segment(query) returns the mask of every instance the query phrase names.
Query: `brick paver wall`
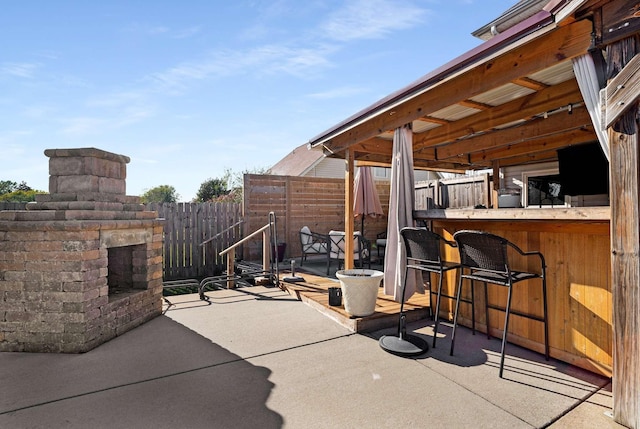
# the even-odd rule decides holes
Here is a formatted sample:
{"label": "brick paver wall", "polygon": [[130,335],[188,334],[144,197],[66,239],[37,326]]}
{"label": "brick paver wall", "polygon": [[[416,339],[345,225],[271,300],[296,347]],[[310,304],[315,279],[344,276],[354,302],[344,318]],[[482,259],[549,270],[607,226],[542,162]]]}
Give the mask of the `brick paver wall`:
{"label": "brick paver wall", "polygon": [[[126,157],[90,148],[46,150],[45,154],[50,157],[50,194],[38,196],[37,203],[28,205],[26,210],[0,211],[0,351],[67,352],[84,352],[160,314],[162,305],[162,246],[163,224],[155,212],[145,211],[138,198],[125,195]],[[113,256],[109,258],[109,249],[132,246],[131,252],[111,252]],[[118,277],[118,286],[110,287],[109,270],[114,280]]]}

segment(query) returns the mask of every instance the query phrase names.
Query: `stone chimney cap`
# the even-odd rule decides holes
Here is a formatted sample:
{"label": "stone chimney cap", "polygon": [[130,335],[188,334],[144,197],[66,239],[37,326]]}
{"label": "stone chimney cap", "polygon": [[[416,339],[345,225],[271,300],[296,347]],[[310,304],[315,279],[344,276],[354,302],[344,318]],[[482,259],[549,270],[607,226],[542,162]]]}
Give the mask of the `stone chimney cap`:
{"label": "stone chimney cap", "polygon": [[117,154],[99,149],[95,148],[75,148],[73,149],[46,149],[44,152],[45,156],[50,158],[57,157],[91,157],[124,163],[130,163],[130,158],[126,156]]}

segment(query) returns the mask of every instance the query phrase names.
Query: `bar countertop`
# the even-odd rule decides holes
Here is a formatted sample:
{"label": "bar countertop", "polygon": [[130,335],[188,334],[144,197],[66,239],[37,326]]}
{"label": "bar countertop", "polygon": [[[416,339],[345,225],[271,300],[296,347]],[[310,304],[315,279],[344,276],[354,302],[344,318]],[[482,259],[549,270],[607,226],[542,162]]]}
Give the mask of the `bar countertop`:
{"label": "bar countertop", "polygon": [[557,221],[610,221],[610,206],[603,206],[601,207],[582,207],[560,208],[525,208],[481,209],[468,208],[462,209],[445,209],[417,210],[413,212],[415,219],[426,220],[497,220],[520,221],[538,221],[542,220]]}

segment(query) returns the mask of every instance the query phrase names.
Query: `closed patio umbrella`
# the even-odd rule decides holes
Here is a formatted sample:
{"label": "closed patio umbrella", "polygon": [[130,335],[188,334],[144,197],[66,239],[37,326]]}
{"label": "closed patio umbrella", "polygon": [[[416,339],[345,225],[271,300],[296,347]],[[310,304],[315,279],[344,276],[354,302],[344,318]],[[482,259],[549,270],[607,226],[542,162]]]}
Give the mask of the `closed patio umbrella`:
{"label": "closed patio umbrella", "polygon": [[422,338],[406,334],[406,319],[403,312],[404,302],[418,290],[424,293],[424,287],[421,272],[417,270],[409,270],[403,294],[403,283],[406,265],[406,255],[405,246],[400,231],[403,227],[414,226],[413,213],[415,197],[414,192],[414,183],[412,141],[412,130],[408,125],[396,129],[394,134],[392,154],[391,182],[386,246],[387,256],[384,263],[384,293],[393,296],[395,301],[401,301],[401,305],[398,330],[398,336],[385,335],[380,338],[379,343],[381,348],[391,353],[402,356],[415,356],[423,353],[429,348]]}
{"label": "closed patio umbrella", "polygon": [[384,214],[382,209],[370,166],[366,166],[359,167],[354,180],[354,216],[361,216],[361,233],[364,237],[364,220],[366,216],[376,217]]}
{"label": "closed patio umbrella", "polygon": [[[403,278],[406,265],[405,251],[400,232],[403,227],[414,226],[413,214],[415,197],[414,190],[413,156],[412,147],[412,131],[408,126],[396,128],[394,135],[389,207],[386,251],[389,256],[385,258],[384,267],[384,293],[393,297],[397,301],[401,301]],[[415,270],[411,270],[407,282],[405,296],[407,300],[417,291],[424,293],[424,286]]]}

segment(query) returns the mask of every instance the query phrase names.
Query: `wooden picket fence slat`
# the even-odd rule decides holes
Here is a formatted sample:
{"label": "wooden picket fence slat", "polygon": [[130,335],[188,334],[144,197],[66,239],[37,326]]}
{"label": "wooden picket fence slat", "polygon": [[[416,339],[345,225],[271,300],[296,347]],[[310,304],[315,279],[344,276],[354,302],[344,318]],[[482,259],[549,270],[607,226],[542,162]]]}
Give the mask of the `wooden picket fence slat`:
{"label": "wooden picket fence slat", "polygon": [[[219,203],[152,203],[146,205],[146,210],[158,211],[158,217],[165,219],[164,228],[163,261],[163,279],[166,281],[191,278],[201,278],[220,274],[226,265],[226,257],[218,256],[220,252],[241,239],[242,235],[242,208],[240,203]],[[209,240],[219,234],[215,239]]]}

